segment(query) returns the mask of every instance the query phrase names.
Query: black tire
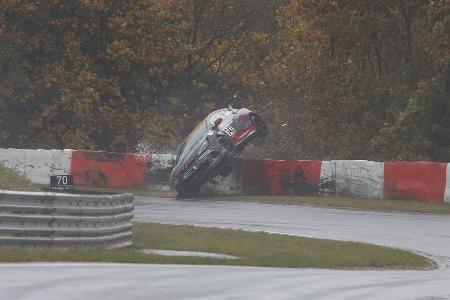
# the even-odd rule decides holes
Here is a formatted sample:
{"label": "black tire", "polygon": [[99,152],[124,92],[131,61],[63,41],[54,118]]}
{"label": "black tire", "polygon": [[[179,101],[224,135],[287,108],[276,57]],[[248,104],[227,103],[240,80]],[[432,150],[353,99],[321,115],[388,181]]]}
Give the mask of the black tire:
{"label": "black tire", "polygon": [[266,124],[260,116],[256,114],[252,114],[250,117],[250,121],[253,123],[257,130],[257,134],[256,132],[257,137],[265,137],[267,136],[268,128]]}

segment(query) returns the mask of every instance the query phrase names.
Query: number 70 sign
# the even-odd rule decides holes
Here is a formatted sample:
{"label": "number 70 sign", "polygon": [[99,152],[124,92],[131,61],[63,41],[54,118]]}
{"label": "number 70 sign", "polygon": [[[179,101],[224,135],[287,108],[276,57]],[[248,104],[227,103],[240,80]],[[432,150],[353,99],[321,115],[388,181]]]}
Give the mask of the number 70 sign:
{"label": "number 70 sign", "polygon": [[50,186],[52,190],[71,190],[73,187],[73,175],[53,175],[51,176],[50,177]]}

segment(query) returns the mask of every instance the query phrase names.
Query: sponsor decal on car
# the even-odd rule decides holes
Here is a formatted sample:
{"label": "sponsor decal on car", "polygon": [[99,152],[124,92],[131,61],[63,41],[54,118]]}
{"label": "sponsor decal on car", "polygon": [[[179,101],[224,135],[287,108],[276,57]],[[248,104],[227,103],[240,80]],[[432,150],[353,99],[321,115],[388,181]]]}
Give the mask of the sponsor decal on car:
{"label": "sponsor decal on car", "polygon": [[236,130],[230,125],[226,126],[223,130],[228,135],[231,137],[232,137],[236,134]]}

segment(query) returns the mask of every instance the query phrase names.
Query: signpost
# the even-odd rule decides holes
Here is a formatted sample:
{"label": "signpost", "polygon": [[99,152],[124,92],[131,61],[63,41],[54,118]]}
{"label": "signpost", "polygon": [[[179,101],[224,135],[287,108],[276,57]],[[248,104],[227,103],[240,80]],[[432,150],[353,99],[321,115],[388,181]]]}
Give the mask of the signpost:
{"label": "signpost", "polygon": [[54,175],[50,176],[50,189],[54,191],[63,191],[72,190],[73,188],[73,175]]}

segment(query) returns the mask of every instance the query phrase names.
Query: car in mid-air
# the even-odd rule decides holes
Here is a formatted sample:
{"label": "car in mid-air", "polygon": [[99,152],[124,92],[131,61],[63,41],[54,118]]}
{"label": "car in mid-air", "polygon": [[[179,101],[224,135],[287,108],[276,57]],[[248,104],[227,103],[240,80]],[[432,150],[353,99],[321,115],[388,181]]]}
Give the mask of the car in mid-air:
{"label": "car in mid-air", "polygon": [[218,175],[224,177],[229,175],[232,170],[231,159],[241,153],[245,148],[254,138],[267,136],[267,127],[261,116],[246,108],[235,109],[230,106],[211,113],[195,127],[181,145],[177,152],[175,165],[171,173],[169,181],[172,189],[177,191],[178,197],[182,198],[195,196],[202,185],[212,178]]}

